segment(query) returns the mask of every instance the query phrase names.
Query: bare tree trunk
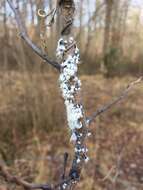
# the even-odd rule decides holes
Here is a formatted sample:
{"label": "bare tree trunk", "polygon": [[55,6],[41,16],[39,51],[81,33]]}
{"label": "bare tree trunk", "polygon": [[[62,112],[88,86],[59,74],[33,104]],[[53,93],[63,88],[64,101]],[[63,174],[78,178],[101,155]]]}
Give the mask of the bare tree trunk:
{"label": "bare tree trunk", "polygon": [[34,5],[33,0],[29,0],[31,12],[31,24],[33,28],[34,25]]}
{"label": "bare tree trunk", "polygon": [[6,5],[6,1],[4,0],[4,11],[5,9],[3,16],[3,20],[4,34],[4,52],[3,50],[4,56],[4,69],[7,69],[8,63],[8,52],[7,48],[8,44],[8,39],[9,35],[8,34],[7,23],[7,19],[6,12],[7,14]]}
{"label": "bare tree trunk", "polygon": [[[90,51],[91,40],[92,42],[93,32],[95,35],[96,31],[97,17],[99,16],[99,12],[103,5],[104,5],[103,3],[101,4],[100,0],[96,0],[95,2],[95,6],[96,8],[92,16],[90,16],[90,7],[88,6],[89,4],[89,0],[87,0],[88,16],[89,17],[87,25],[88,30],[87,33],[87,38],[85,48],[84,54],[82,55],[86,55],[85,56],[89,54],[90,53],[89,49]],[[91,23],[93,27],[93,23],[95,23],[94,32],[91,30]]]}
{"label": "bare tree trunk", "polygon": [[119,42],[120,34],[119,36],[120,32],[120,21],[119,23],[120,19],[120,0],[116,1],[114,0],[113,8],[112,23],[112,32],[111,43],[111,47],[114,48],[118,48],[118,45],[120,41]]}
{"label": "bare tree trunk", "polygon": [[[88,56],[89,49],[91,36],[91,31],[90,22],[87,23],[87,38],[85,43],[85,47],[83,55],[86,56]],[[90,13],[89,0],[87,0],[87,4],[88,16],[88,20],[89,22],[90,17]]]}
{"label": "bare tree trunk", "polygon": [[105,16],[105,26],[104,35],[103,50],[103,62],[101,64],[101,72],[108,72],[108,64],[109,66],[108,60],[108,56],[110,44],[110,40],[111,24],[112,14],[113,4],[113,0],[105,0],[106,5]]}
{"label": "bare tree trunk", "polygon": [[128,12],[129,12],[129,8],[131,1],[132,0],[125,0],[122,6],[122,9],[120,21],[121,25],[120,23],[121,28],[120,35],[121,36],[120,40],[120,44],[121,48],[120,46],[121,50],[122,48],[123,43],[127,28],[126,24],[127,20]]}
{"label": "bare tree trunk", "polygon": [[45,19],[44,19],[38,16],[40,15],[37,14],[39,9],[44,10],[44,0],[36,0],[36,12],[37,18],[36,33],[36,37],[40,37],[40,34],[41,36],[44,32],[45,34]]}
{"label": "bare tree trunk", "polygon": [[82,44],[83,38],[82,40],[82,35],[84,35],[82,31],[84,30],[82,30],[83,18],[83,0],[81,0],[80,3],[80,11],[79,18],[80,16],[79,21],[80,21],[79,32],[79,47],[81,51],[82,49]]}
{"label": "bare tree trunk", "polygon": [[[54,48],[53,44],[54,42],[54,38],[56,34],[56,31],[55,33],[52,25],[50,28],[50,50],[51,54],[53,54],[52,51],[53,53],[53,48]],[[52,4],[52,0],[49,0],[49,8],[51,11],[53,7],[52,6],[53,2]],[[59,17],[58,16],[58,18],[59,18]]]}

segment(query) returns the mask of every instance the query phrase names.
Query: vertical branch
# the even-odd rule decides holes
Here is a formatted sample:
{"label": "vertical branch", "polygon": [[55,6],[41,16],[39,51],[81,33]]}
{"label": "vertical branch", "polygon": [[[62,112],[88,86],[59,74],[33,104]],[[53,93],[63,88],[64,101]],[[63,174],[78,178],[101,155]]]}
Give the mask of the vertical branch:
{"label": "vertical branch", "polygon": [[67,165],[68,157],[68,153],[66,151],[64,154],[64,158],[63,169],[63,173],[61,177],[62,180],[66,179],[65,178],[66,169]]}
{"label": "vertical branch", "polygon": [[71,168],[69,173],[68,180],[70,177],[70,180],[69,180],[64,183],[63,184],[62,188],[65,189],[70,186],[71,187],[72,186],[79,180],[81,171],[82,168],[84,163],[88,161],[87,153],[87,149],[85,143],[85,139],[88,133],[86,126],[86,120],[83,106],[81,100],[80,96],[81,82],[78,77],[77,74],[78,70],[78,66],[80,59],[80,55],[79,50],[77,47],[76,42],[73,37],[70,36],[72,27],[74,13],[75,7],[74,2],[69,0],[66,0],[62,2],[64,3],[59,4],[61,13],[62,23],[61,37],[58,42],[57,53],[57,57],[61,63],[61,67],[62,67],[59,79],[60,85],[66,108],[67,112],[67,117],[68,125],[71,131],[71,137],[70,141],[73,141],[74,145],[74,156]]}
{"label": "vertical branch", "polygon": [[107,72],[108,62],[107,56],[109,52],[107,51],[109,51],[110,37],[111,24],[112,16],[112,12],[113,2],[115,1],[111,0],[105,0],[106,5],[105,16],[105,24],[104,35],[103,50],[103,62],[101,64],[101,68],[100,68],[103,73],[106,72]]}

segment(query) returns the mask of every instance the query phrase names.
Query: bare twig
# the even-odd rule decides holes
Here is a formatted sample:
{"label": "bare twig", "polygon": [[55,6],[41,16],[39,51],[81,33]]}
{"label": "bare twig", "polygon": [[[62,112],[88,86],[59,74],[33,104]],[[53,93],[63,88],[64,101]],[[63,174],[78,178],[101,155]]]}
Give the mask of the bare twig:
{"label": "bare twig", "polygon": [[26,189],[40,189],[47,190],[51,190],[54,189],[50,186],[52,185],[44,184],[37,184],[29,183],[17,176],[11,175],[8,171],[7,167],[5,166],[3,162],[0,161],[0,175],[8,182],[13,183],[17,185],[21,186]]}
{"label": "bare twig", "polygon": [[123,151],[124,153],[125,146],[123,146],[121,151],[117,158],[117,161],[115,170],[115,174],[113,178],[113,183],[115,184],[117,180],[118,176],[119,177],[121,169],[121,165],[123,156]]}
{"label": "bare twig", "polygon": [[55,61],[50,60],[47,55],[43,50],[33,43],[29,37],[23,24],[21,20],[21,19],[18,9],[16,8],[15,7],[11,0],[7,0],[8,3],[10,7],[14,13],[15,17],[20,33],[21,38],[25,41],[30,48],[32,48],[33,51],[37,54],[45,61],[49,64],[56,68],[56,69],[60,71],[60,64],[59,64]]}
{"label": "bare twig", "polygon": [[104,181],[110,177],[112,173],[115,169],[115,166],[113,165],[104,178],[101,179],[101,181]]}
{"label": "bare twig", "polygon": [[23,187],[25,189],[30,190],[34,189],[51,190],[56,190],[60,188],[61,189],[63,189],[63,185],[66,184],[71,184],[73,181],[73,179],[69,176],[65,178],[65,172],[67,161],[68,155],[66,152],[64,155],[65,169],[64,167],[63,179],[60,179],[60,182],[54,185],[52,184],[40,184],[30,183],[24,180],[17,176],[10,174],[10,172],[9,172],[7,167],[6,166],[3,161],[0,161],[0,176],[2,176],[5,180],[7,182],[12,183],[19,186]]}
{"label": "bare twig", "polygon": [[[143,188],[143,185],[135,182],[124,179],[117,178],[116,180],[116,184],[117,183],[121,185],[126,188],[131,189],[133,187],[135,187],[141,189]],[[106,176],[106,180],[107,180],[113,184],[114,183],[115,183],[113,180],[112,176],[108,174],[105,174],[105,172],[100,166],[100,169],[98,171],[101,176],[105,176],[102,180],[104,179],[104,181]]]}
{"label": "bare twig", "polygon": [[88,124],[90,124],[94,121],[96,117],[107,111],[109,109],[114,105],[121,101],[123,99],[128,95],[128,93],[132,88],[143,80],[143,79],[142,75],[141,77],[134,81],[130,83],[122,93],[116,98],[107,104],[96,110],[98,111],[94,112],[92,116],[88,118],[87,119]]}
{"label": "bare twig", "polygon": [[[47,14],[46,14],[44,10],[40,9],[39,9],[37,13],[39,17],[43,18],[44,19],[45,19],[51,15],[50,21],[49,22],[47,26],[51,27],[51,26],[54,22],[56,13],[57,11],[57,7],[53,9]],[[41,14],[41,12],[42,12],[42,13]]]}
{"label": "bare twig", "polygon": [[63,169],[63,173],[61,177],[62,180],[66,179],[65,178],[66,169],[67,165],[68,157],[68,153],[66,151],[64,154],[64,158]]}
{"label": "bare twig", "polygon": [[[123,146],[121,151],[119,155],[117,156],[117,160],[115,165],[112,166],[112,167],[103,179],[100,180],[103,181],[104,181],[110,178],[111,179],[112,179],[112,183],[114,183],[115,184],[120,173],[120,168],[123,155],[123,153],[125,146]],[[115,170],[115,175],[112,177],[112,174]]]}
{"label": "bare twig", "polygon": [[39,8],[37,13],[39,17],[46,18],[51,15],[52,15],[55,10],[56,9],[52,9],[49,13],[46,14],[44,10],[40,9]]}

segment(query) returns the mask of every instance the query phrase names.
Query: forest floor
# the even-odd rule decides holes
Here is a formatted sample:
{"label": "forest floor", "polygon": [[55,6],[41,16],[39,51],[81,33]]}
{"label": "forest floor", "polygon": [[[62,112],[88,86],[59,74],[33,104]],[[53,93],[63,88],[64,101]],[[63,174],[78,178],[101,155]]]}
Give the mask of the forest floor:
{"label": "forest floor", "polygon": [[[60,179],[62,172],[63,155],[65,151],[69,153],[67,173],[71,163],[73,152],[73,145],[69,142],[70,136],[70,132],[67,127],[65,108],[63,102],[57,82],[58,78],[56,74],[34,73],[9,71],[5,73],[0,72],[0,150],[0,156],[11,169],[9,170],[29,181],[34,181],[37,183],[48,182],[54,182]],[[85,166],[82,172],[81,180],[76,189],[93,190],[143,190],[143,83],[136,86],[131,90],[126,98],[96,119],[90,127],[92,134],[87,140],[90,161]],[[135,78],[128,76],[122,78],[116,77],[107,79],[100,75],[94,76],[80,76],[82,83],[82,93],[83,101],[86,111],[88,117],[98,108],[107,103],[120,94]],[[16,188],[11,183],[8,187],[1,177],[0,182],[0,190],[5,190],[11,187]]]}

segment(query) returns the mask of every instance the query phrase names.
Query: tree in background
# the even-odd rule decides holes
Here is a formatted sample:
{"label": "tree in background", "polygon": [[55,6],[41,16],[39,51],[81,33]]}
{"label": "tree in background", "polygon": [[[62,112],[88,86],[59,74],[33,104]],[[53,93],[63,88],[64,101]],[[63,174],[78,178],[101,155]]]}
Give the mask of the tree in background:
{"label": "tree in background", "polygon": [[[70,129],[71,135],[70,141],[72,141],[74,145],[74,153],[72,162],[68,174],[66,171],[68,154],[66,152],[64,155],[64,163],[63,172],[57,183],[53,185],[52,183],[47,184],[37,184],[29,183],[16,176],[11,175],[6,168],[2,162],[0,162],[0,166],[1,174],[7,181],[22,186],[26,189],[41,189],[45,190],[64,189],[73,189],[80,179],[82,169],[84,165],[89,159],[87,154],[88,150],[86,143],[86,139],[90,134],[89,129],[89,125],[93,122],[96,117],[104,112],[110,108],[115,104],[124,98],[132,87],[142,81],[142,77],[130,83],[127,87],[121,94],[121,95],[111,102],[95,112],[92,116],[88,117],[86,116],[83,104],[80,96],[81,82],[77,75],[78,70],[78,66],[80,59],[80,53],[71,31],[72,29],[74,17],[75,8],[75,4],[73,0],[58,0],[55,8],[53,8],[49,14],[41,13],[42,8],[39,14],[39,8],[37,9],[38,14],[40,17],[44,17],[51,16],[50,22],[53,24],[57,10],[60,16],[61,26],[60,37],[57,44],[57,48],[56,52],[57,60],[51,60],[47,54],[43,49],[38,46],[30,39],[25,27],[24,23],[21,18],[18,6],[15,7],[15,4],[11,0],[7,0],[10,7],[12,9],[16,19],[21,37],[32,50],[41,58],[47,63],[57,70],[59,74],[60,89],[61,89],[66,109],[68,125]],[[108,7],[107,19],[110,23],[111,12],[110,7]],[[111,29],[106,26],[106,33],[108,33],[108,39],[109,37],[109,30]],[[41,30],[38,30],[38,35],[39,35]],[[98,170],[101,174],[102,176],[102,171]],[[108,2],[110,6],[112,2]],[[39,4],[37,6],[39,7]]]}

